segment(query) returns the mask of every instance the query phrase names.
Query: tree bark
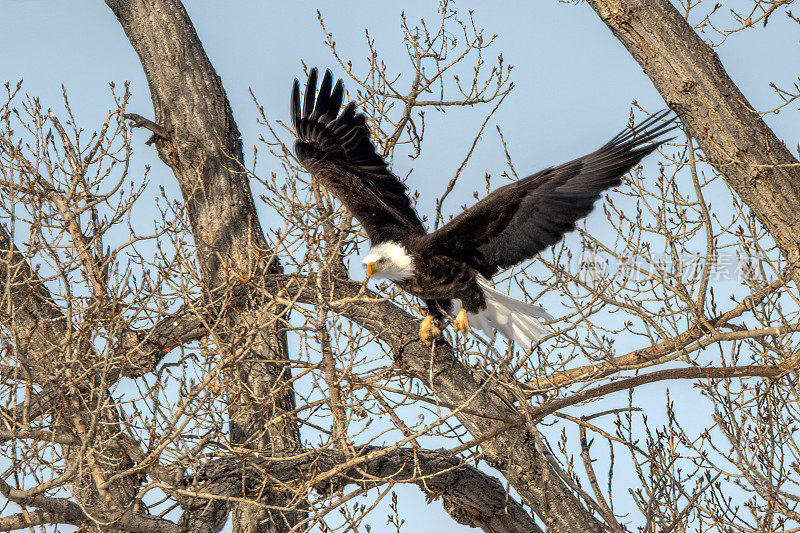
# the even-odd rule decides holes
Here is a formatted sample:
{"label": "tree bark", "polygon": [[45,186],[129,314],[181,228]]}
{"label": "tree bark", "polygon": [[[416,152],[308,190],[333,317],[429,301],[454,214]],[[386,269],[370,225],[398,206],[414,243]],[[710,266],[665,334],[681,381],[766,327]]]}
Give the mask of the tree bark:
{"label": "tree bark", "polygon": [[[67,499],[49,497],[38,495],[17,502],[37,509],[0,518],[0,530],[7,531],[26,529],[33,531],[33,526],[48,524],[68,524],[81,526],[80,532],[99,530],[94,528],[96,518],[104,516],[108,510],[106,506],[94,507],[84,504],[80,505]],[[181,533],[185,532],[178,525],[166,520],[128,510],[120,516],[114,517],[114,524],[120,528],[111,530],[106,527],[101,531],[118,531],[126,533]]]}
{"label": "tree bark", "polygon": [[671,109],[675,111],[690,134],[696,139],[709,161],[770,232],[786,258],[795,283],[800,284],[800,164],[762,119],[728,75],[714,50],[702,40],[669,0],[586,0],[641,66]]}
{"label": "tree bark", "polygon": [[[202,486],[204,492],[222,496],[240,495],[244,478],[248,489],[257,492],[268,486],[299,491],[311,480],[314,490],[323,493],[334,493],[351,484],[369,488],[391,482],[414,483],[423,491],[428,499],[441,499],[444,509],[459,523],[479,528],[488,533],[537,533],[542,531],[520,504],[508,496],[507,492],[499,481],[456,457],[447,449],[433,450],[404,448],[388,449],[371,446],[354,450],[354,456],[331,450],[304,450],[294,458],[275,461],[253,457],[243,461],[242,457],[218,458],[203,466],[187,484]],[[323,474],[335,471],[329,477]]]}
{"label": "tree bark", "polygon": [[[206,54],[185,9],[179,0],[106,0],[140,58],[148,81],[155,113],[154,122],[161,133],[155,142],[160,157],[172,170],[181,188],[192,229],[205,290],[210,296],[224,291],[231,281],[265,272],[280,273],[280,266],[269,250],[259,223],[244,166],[240,135],[222,84]],[[285,422],[267,426],[267,422],[294,408],[294,394],[286,381],[292,377],[287,365],[272,361],[288,361],[286,335],[278,322],[267,320],[280,310],[248,306],[237,316],[230,316],[226,330],[215,334],[224,343],[237,335],[237,325],[258,333],[246,358],[229,375],[240,385],[229,401],[231,441],[239,445],[267,450],[275,457],[289,454],[300,447],[299,428],[291,416],[280,417]],[[303,513],[279,513],[267,520],[266,512],[244,504],[234,504],[234,532],[286,532],[303,517]],[[273,493],[270,504],[281,507],[281,497]]]}

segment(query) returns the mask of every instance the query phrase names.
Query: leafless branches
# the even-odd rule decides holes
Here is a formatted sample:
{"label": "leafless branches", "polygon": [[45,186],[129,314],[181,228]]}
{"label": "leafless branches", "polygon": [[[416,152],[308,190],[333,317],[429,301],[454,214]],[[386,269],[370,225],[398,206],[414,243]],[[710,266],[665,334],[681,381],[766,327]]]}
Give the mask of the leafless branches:
{"label": "leafless branches", "polygon": [[[9,84],[0,105],[0,314],[2,411],[0,492],[10,503],[0,517],[0,529],[23,529],[51,523],[76,525],[88,531],[219,531],[232,514],[236,531],[360,531],[384,498],[390,501],[390,526],[402,531],[404,510],[395,488],[407,484],[440,503],[455,521],[491,531],[791,531],[800,528],[797,428],[800,303],[788,230],[771,219],[783,204],[756,203],[730,193],[764,168],[766,151],[732,153],[726,143],[749,130],[731,119],[718,152],[710,150],[714,129],[689,113],[694,104],[672,99],[690,133],[660,150],[658,161],[633,171],[603,203],[603,215],[534,262],[495,280],[515,296],[544,304],[554,316],[550,335],[533,347],[514,346],[500,339],[444,339],[429,346],[419,343],[415,303],[385,284],[370,288],[349,268],[366,244],[358,228],[336,202],[301,172],[277,111],[255,106],[265,134],[247,166],[229,105],[183,8],[173,0],[155,0],[168,23],[135,5],[108,0],[152,77],[155,116],[128,112],[128,87],[110,87],[106,118],[95,127],[78,125],[67,96],[51,109]],[[369,121],[380,150],[402,175],[399,153],[425,158],[424,126],[448,106],[475,107],[475,132],[438,200],[426,202],[438,225],[480,138],[486,143],[495,112],[512,89],[511,70],[474,18],[444,1],[432,21],[400,19],[409,64],[385,65],[370,33],[366,34],[367,61],[349,61],[320,16],[323,35]],[[181,199],[153,187],[135,157],[132,126],[153,130],[152,144],[179,181]],[[722,36],[768,22],[791,2],[759,2],[733,15],[739,25]],[[794,112],[795,92],[777,89],[774,112]],[[175,66],[198,73],[192,82],[177,88],[168,75]],[[510,176],[521,177],[498,126]],[[257,214],[268,209],[281,223],[263,228]],[[683,22],[702,6],[694,2],[683,5]],[[205,98],[208,85],[219,86],[219,99]],[[712,24],[715,8],[697,25]]]}

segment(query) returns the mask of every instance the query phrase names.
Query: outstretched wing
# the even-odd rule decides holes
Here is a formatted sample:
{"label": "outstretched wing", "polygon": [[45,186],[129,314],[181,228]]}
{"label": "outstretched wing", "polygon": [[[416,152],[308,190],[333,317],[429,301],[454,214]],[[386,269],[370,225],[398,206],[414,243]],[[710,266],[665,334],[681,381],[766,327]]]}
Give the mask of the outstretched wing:
{"label": "outstretched wing", "polygon": [[608,188],[620,184],[621,176],[664,142],[663,135],[673,130],[675,118],[667,119],[668,109],[631,128],[624,130],[595,152],[554,168],[547,169],[496,190],[437,231],[424,238],[432,252],[449,255],[467,261],[487,277],[533,256],[559,241],[564,234],[574,229],[576,221],[587,215],[602,192]]}
{"label": "outstretched wing", "polygon": [[424,234],[425,230],[406,193],[407,187],[387,169],[386,162],[376,153],[364,115],[356,112],[355,102],[351,102],[339,113],[344,94],[342,79],[332,87],[332,73],[327,69],[317,95],[317,71],[314,67],[310,73],[301,107],[300,84],[296,78],[292,90],[290,108],[292,122],[298,136],[294,150],[301,164],[312,174],[313,178],[336,196],[359,221],[373,243],[389,240],[398,240],[410,234]]}

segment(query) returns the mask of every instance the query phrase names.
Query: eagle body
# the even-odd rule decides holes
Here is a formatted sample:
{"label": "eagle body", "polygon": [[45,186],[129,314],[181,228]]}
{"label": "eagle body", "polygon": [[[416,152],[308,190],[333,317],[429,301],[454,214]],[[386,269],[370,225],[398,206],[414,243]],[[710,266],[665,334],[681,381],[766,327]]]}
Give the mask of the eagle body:
{"label": "eagle body", "polygon": [[366,264],[371,264],[373,257],[378,260],[384,256],[393,263],[408,261],[413,267],[398,275],[385,274],[386,269],[373,274],[376,279],[386,278],[392,281],[405,291],[427,302],[434,315],[439,317],[441,311],[449,313],[454,299],[460,300],[462,305],[468,312],[477,313],[486,307],[485,297],[478,283],[479,272],[465,262],[431,250],[425,237],[411,236],[402,242],[388,241],[376,244],[364,260]]}
{"label": "eagle body", "polygon": [[404,256],[408,257],[408,262],[413,266],[412,275],[406,277],[381,275],[382,271],[373,276],[377,279],[385,278],[395,282],[405,291],[425,300],[453,299],[459,291],[469,285],[474,285],[477,272],[464,262],[451,257],[430,251],[424,240],[414,235],[400,242],[388,241],[375,245],[365,259],[369,263],[370,256],[383,257],[382,250],[393,250],[384,254],[394,261],[403,260]]}
{"label": "eagle body", "polygon": [[405,184],[389,170],[385,161],[376,153],[365,118],[351,101],[342,109],[344,89],[341,79],[334,86],[331,71],[327,71],[317,92],[317,70],[312,68],[302,101],[298,79],[294,83],[290,103],[291,119],[298,137],[294,152],[315,181],[334,194],[359,221],[373,245],[363,262],[368,276],[392,281],[405,291],[423,300],[429,311],[420,328],[421,340],[428,342],[437,331],[443,317],[458,310],[453,326],[464,334],[474,326],[490,334],[499,331],[510,340],[530,345],[547,332],[538,319],[552,318],[539,307],[518,301],[494,289],[489,280],[498,272],[531,258],[560,240],[564,234],[574,229],[577,221],[588,214],[603,191],[620,183],[623,175],[666,140],[662,136],[676,127],[664,111],[616,135],[598,150],[567,163],[540,171],[496,190],[434,232],[428,233],[411,204]]}

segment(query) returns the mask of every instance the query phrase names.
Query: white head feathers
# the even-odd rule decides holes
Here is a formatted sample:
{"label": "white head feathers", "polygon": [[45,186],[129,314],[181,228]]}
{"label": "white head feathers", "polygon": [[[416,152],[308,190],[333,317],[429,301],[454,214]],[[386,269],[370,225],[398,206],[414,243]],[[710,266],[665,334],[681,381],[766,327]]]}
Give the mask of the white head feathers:
{"label": "white head feathers", "polygon": [[373,247],[368,254],[362,261],[368,275],[376,279],[387,279],[391,281],[400,281],[408,278],[412,276],[414,272],[414,262],[412,257],[408,254],[403,246],[395,242],[387,241],[378,244]]}

